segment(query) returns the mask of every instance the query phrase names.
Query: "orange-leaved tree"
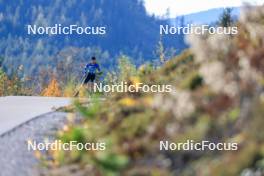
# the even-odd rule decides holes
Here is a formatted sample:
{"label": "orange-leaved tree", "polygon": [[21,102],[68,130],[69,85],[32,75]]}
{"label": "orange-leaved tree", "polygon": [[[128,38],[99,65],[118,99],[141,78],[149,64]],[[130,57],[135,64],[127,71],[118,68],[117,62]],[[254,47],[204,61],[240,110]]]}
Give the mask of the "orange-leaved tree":
{"label": "orange-leaved tree", "polygon": [[57,78],[52,78],[52,79],[49,84],[48,87],[43,90],[42,95],[45,96],[51,96],[58,97],[62,95],[59,85],[56,79]]}

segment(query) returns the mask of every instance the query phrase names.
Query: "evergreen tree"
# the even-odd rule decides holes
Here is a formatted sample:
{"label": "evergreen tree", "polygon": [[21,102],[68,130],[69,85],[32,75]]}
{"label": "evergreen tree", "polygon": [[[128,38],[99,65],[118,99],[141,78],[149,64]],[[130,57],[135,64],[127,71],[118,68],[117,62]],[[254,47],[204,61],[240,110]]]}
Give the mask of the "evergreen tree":
{"label": "evergreen tree", "polygon": [[4,60],[4,58],[0,56],[0,69],[2,67]]}
{"label": "evergreen tree", "polygon": [[228,27],[232,26],[232,25],[234,22],[235,21],[233,17],[232,16],[232,10],[234,9],[230,8],[225,8],[223,12],[220,16],[218,23],[218,25],[224,27]]}

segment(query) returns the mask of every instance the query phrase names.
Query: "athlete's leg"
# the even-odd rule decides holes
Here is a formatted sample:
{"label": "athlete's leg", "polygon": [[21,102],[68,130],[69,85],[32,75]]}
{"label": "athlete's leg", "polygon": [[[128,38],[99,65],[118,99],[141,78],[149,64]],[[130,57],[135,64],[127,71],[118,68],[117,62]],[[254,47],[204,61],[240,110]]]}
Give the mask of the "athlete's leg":
{"label": "athlete's leg", "polygon": [[93,92],[94,83],[95,79],[95,74],[91,74],[91,75],[90,79],[91,77],[89,84],[89,91]]}

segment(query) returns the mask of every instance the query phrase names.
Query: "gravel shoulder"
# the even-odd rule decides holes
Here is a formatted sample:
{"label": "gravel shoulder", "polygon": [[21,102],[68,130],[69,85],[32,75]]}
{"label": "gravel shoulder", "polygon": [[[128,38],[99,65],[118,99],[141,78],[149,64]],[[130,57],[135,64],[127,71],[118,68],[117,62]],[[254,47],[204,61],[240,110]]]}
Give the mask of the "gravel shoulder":
{"label": "gravel shoulder", "polygon": [[27,141],[30,140],[38,142],[42,142],[47,138],[51,140],[54,139],[54,136],[57,130],[63,127],[66,122],[67,113],[61,112],[51,112],[37,117],[25,123],[18,126],[12,130],[8,132],[1,135],[0,138],[0,176],[12,176],[16,175],[23,176],[30,176],[35,175],[34,171],[35,172],[38,165],[39,164],[37,160],[34,156],[34,151],[28,151]]}

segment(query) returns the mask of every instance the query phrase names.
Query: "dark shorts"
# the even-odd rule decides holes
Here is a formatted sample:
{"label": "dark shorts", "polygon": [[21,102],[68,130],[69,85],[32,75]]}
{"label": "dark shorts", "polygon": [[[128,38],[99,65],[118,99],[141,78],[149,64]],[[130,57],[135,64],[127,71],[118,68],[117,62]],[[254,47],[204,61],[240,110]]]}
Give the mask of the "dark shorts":
{"label": "dark shorts", "polygon": [[85,84],[89,82],[94,82],[95,78],[95,74],[91,73],[88,73],[88,74],[84,82]]}

